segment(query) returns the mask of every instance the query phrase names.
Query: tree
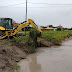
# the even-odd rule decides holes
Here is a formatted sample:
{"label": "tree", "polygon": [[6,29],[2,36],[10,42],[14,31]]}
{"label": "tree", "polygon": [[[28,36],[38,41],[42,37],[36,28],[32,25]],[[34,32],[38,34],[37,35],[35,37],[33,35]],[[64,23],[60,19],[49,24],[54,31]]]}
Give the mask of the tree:
{"label": "tree", "polygon": [[63,30],[68,30],[68,28],[63,28]]}
{"label": "tree", "polygon": [[57,28],[57,31],[61,31],[61,28]]}
{"label": "tree", "polygon": [[48,28],[43,26],[42,26],[43,29]]}
{"label": "tree", "polygon": [[50,25],[48,26],[53,28],[53,25]]}

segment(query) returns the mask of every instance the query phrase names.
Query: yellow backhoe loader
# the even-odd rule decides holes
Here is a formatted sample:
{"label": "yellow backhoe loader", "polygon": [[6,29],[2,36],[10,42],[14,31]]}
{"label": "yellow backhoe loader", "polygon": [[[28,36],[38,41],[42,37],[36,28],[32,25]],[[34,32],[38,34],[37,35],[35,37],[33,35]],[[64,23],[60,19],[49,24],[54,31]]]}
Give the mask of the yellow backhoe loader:
{"label": "yellow backhoe loader", "polygon": [[15,35],[23,28],[30,25],[41,33],[42,33],[42,31],[38,29],[37,25],[34,23],[35,22],[30,19],[28,19],[28,22],[25,21],[20,24],[14,29],[13,28],[13,19],[9,18],[0,18],[0,39],[2,39],[6,37],[12,37],[16,38]]}

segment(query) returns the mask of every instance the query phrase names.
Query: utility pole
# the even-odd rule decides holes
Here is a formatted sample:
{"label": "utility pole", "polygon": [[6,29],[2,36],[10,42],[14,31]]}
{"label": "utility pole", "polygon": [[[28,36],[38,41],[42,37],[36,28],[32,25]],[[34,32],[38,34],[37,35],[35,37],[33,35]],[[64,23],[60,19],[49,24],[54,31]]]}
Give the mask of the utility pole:
{"label": "utility pole", "polygon": [[26,16],[25,21],[27,21],[27,0],[26,1]]}
{"label": "utility pole", "polygon": [[[25,21],[27,21],[27,0],[26,1],[26,16]],[[24,28],[25,34],[26,36],[26,28]]]}

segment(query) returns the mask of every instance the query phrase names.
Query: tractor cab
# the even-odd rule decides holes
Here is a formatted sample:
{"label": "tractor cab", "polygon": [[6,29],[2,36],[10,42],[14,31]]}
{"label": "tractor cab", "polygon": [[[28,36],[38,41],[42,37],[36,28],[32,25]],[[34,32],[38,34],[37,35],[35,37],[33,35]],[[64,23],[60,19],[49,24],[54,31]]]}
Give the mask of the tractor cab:
{"label": "tractor cab", "polygon": [[9,30],[13,29],[13,20],[10,18],[0,18],[0,30]]}

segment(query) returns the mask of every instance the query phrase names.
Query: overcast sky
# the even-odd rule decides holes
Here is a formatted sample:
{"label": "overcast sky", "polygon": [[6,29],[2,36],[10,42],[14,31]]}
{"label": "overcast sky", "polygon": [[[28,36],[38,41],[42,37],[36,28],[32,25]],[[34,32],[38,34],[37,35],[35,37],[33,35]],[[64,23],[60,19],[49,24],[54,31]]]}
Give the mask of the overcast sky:
{"label": "overcast sky", "polygon": [[[28,0],[28,18],[33,19],[37,25],[45,26],[48,25],[52,24],[54,26],[62,25],[64,27],[72,27],[72,5],[68,5],[71,4],[72,4],[72,0]],[[25,20],[25,0],[0,0],[0,17],[6,17],[13,18],[15,21],[20,23],[21,22]],[[47,4],[34,4],[36,3],[49,3]],[[49,4],[61,4],[59,5],[47,5]],[[15,6],[6,7],[4,7],[9,5],[13,5]],[[62,4],[67,4],[65,5],[60,5]],[[21,5],[18,5],[19,3]],[[15,5],[16,3],[17,5]]]}

